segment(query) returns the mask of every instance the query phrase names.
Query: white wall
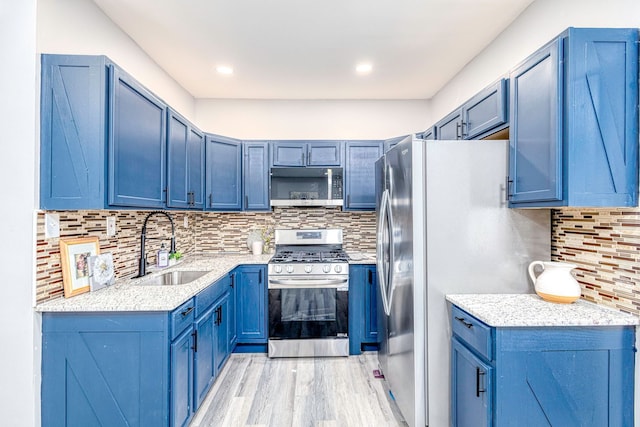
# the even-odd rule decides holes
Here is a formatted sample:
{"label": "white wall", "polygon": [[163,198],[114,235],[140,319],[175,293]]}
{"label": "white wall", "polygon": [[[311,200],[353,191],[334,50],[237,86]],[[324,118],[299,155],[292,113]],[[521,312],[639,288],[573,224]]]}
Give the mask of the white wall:
{"label": "white wall", "polygon": [[0,354],[0,424],[8,426],[31,426],[39,424],[39,326],[32,308],[34,297],[34,236],[33,231],[35,199],[36,155],[36,110],[37,100],[36,85],[36,0],[23,0],[16,2],[3,2],[0,6],[0,55],[4,64],[0,69],[0,142],[3,154],[0,158],[0,181],[2,185],[3,208],[0,212],[0,234],[3,244],[3,253],[0,257],[0,269],[2,276],[0,283],[0,340],[2,347]]}
{"label": "white wall", "polygon": [[193,96],[179,85],[146,54],[137,44],[124,33],[91,1],[85,0],[38,0],[37,41],[38,53],[83,54],[106,55],[149,89],[186,117],[193,121],[195,116]]}
{"label": "white wall", "polygon": [[403,101],[373,100],[342,101],[318,100],[227,100],[201,99],[196,101],[196,121],[203,130],[210,132],[243,139],[294,139],[298,138],[321,139],[383,139],[424,130],[428,124],[429,116],[429,103],[425,100]]}
{"label": "white wall", "polygon": [[640,0],[536,0],[504,31],[482,52],[475,58],[456,76],[432,98],[431,108],[434,115],[430,123],[435,122],[493,81],[497,79],[568,27],[640,27]]}

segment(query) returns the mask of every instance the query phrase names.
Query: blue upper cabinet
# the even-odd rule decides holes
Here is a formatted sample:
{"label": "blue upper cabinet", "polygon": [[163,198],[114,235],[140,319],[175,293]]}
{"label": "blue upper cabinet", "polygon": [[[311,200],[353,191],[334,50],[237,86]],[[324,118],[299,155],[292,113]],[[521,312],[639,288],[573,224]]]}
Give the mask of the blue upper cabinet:
{"label": "blue upper cabinet", "polygon": [[500,79],[500,80],[484,89],[464,104],[462,108],[462,122],[461,132],[464,139],[471,139],[476,138],[489,131],[494,129],[507,122],[507,79]]}
{"label": "blue upper cabinet", "polygon": [[432,126],[425,130],[422,135],[422,139],[427,140],[435,140],[437,136],[436,126]]}
{"label": "blue upper cabinet", "polygon": [[206,210],[239,211],[243,208],[242,191],[242,141],[217,135],[206,135],[206,142]]}
{"label": "blue upper cabinet", "polygon": [[479,92],[457,109],[452,112],[435,124],[435,130],[427,139],[425,131],[425,139],[455,140],[481,138],[504,128],[507,124],[507,79],[500,79]]}
{"label": "blue upper cabinet", "polygon": [[269,195],[269,143],[265,142],[249,141],[243,142],[243,173],[244,195],[244,210],[255,210],[262,211],[271,209]]}
{"label": "blue upper cabinet", "polygon": [[338,141],[328,141],[324,142],[320,141],[307,143],[307,166],[342,166],[342,157],[341,155],[343,143]]}
{"label": "blue upper cabinet", "polygon": [[338,141],[277,141],[273,143],[273,154],[272,165],[277,167],[280,166],[286,167],[321,166],[339,166],[342,164],[341,157],[342,143]]}
{"label": "blue upper cabinet", "polygon": [[375,163],[382,155],[383,145],[381,141],[348,141],[346,144],[345,155],[346,159],[345,176],[345,201],[344,210],[375,210],[376,204],[375,181]]}
{"label": "blue upper cabinet", "polygon": [[443,140],[455,140],[462,139],[461,128],[461,121],[462,113],[461,109],[457,109],[446,116],[435,124],[438,139]]}
{"label": "blue upper cabinet", "polygon": [[107,138],[106,126],[108,66],[108,59],[103,56],[42,55],[41,104],[40,195],[40,209],[104,209],[106,200],[106,187],[105,183]]}
{"label": "blue upper cabinet", "polygon": [[166,105],[159,99],[122,70],[114,66],[111,77],[110,122],[109,149],[109,205],[154,208],[164,208],[166,204]]}
{"label": "blue upper cabinet", "polygon": [[511,74],[511,91],[509,194],[511,207],[548,207],[561,206],[624,207],[637,205],[638,183],[638,29],[584,29],[570,28],[519,65]]}
{"label": "blue upper cabinet", "polygon": [[167,144],[168,148],[167,177],[168,181],[167,194],[167,206],[175,208],[203,209],[204,158],[205,146],[204,135],[183,117],[169,107],[167,122]]}

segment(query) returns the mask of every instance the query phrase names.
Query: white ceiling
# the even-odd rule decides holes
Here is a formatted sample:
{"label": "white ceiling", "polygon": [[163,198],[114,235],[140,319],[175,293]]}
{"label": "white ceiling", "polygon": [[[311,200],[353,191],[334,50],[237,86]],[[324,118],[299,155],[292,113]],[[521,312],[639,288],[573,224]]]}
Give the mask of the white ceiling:
{"label": "white ceiling", "polygon": [[[173,78],[196,98],[305,99],[427,99],[435,94],[519,15],[533,0],[92,0]],[[355,65],[363,60],[373,63],[372,73],[362,77],[355,73]],[[233,76],[222,76],[215,72],[216,65],[230,65],[235,70]]]}

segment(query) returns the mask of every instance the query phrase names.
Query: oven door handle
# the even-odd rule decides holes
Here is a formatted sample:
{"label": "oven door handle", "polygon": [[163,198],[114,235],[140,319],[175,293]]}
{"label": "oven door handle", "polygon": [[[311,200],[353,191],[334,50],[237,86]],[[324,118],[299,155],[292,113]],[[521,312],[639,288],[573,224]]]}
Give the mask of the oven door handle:
{"label": "oven door handle", "polygon": [[339,289],[344,288],[348,289],[348,279],[333,280],[329,279],[319,279],[317,280],[304,278],[306,279],[294,280],[296,279],[288,280],[268,279],[268,289],[294,289],[317,288],[321,289],[324,288],[334,288]]}

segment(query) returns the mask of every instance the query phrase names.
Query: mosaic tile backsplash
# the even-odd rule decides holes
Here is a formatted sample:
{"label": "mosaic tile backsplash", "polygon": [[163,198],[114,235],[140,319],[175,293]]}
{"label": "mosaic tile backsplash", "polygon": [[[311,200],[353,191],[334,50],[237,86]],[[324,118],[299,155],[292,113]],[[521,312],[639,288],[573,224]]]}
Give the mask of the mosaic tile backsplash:
{"label": "mosaic tile backsplash", "polygon": [[[275,228],[342,228],[344,232],[344,245],[347,250],[371,252],[375,251],[375,214],[371,212],[344,212],[339,209],[314,208],[308,209],[279,209],[272,212],[225,213],[203,212],[170,212],[174,222],[176,235],[176,248],[184,254],[197,253],[238,252],[249,253],[247,238],[252,230],[264,231],[271,236]],[[100,252],[112,252],[117,278],[128,277],[136,275],[140,248],[140,234],[145,218],[149,212],[139,211],[63,211],[53,212],[60,216],[60,238],[71,238],[87,236],[99,236]],[[36,255],[36,303],[63,296],[63,285],[58,238],[44,239],[44,212],[38,212],[37,218]],[[171,230],[169,221],[164,216],[156,215],[148,221],[146,250],[149,262],[154,262],[156,251],[164,241],[168,248]],[[106,218],[110,216],[116,216],[116,236],[106,237]],[[186,216],[188,226],[184,228]],[[273,251],[273,243],[269,249]]]}
{"label": "mosaic tile backsplash", "polygon": [[[574,272],[583,289],[582,298],[640,316],[640,209],[568,209],[553,210],[551,245],[553,260],[570,262],[579,266]],[[276,209],[272,212],[223,213],[201,212],[171,212],[176,228],[177,249],[186,254],[197,252],[211,253],[226,252],[248,253],[247,238],[252,230],[266,230],[270,235],[275,228],[343,228],[346,250],[373,252],[375,248],[375,214],[371,212],[344,212],[338,209],[313,208],[309,209]],[[99,236],[101,252],[112,252],[118,277],[129,277],[136,273],[139,254],[139,237],[143,222],[148,212],[126,211],[74,211],[60,213],[61,237],[78,237],[92,235]],[[63,292],[58,239],[44,239],[44,212],[38,212],[37,232],[36,298],[38,303],[63,296]],[[170,236],[169,223],[163,216],[155,216],[149,221],[147,249],[151,261],[161,242],[150,238]],[[113,237],[106,237],[106,219],[109,215],[117,217],[117,234]],[[188,227],[184,227],[184,217],[187,217]]]}
{"label": "mosaic tile backsplash", "polygon": [[553,210],[552,221],[552,236],[551,247],[553,260],[574,263],[579,267],[573,272],[582,287],[582,298],[640,316],[640,209],[567,209]]}

